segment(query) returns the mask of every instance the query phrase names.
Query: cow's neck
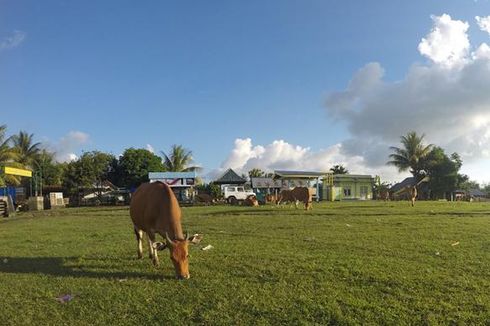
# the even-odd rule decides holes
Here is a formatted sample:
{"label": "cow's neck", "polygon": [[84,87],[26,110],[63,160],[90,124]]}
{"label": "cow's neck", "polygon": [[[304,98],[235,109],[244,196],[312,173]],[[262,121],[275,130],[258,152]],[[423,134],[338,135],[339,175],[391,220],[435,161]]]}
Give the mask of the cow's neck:
{"label": "cow's neck", "polygon": [[170,219],[168,227],[168,232],[171,239],[176,240],[174,239],[183,240],[184,236],[181,224],[181,210],[179,205],[178,202],[174,196],[171,196],[169,204],[169,208],[170,212],[169,216],[170,216],[174,217]]}

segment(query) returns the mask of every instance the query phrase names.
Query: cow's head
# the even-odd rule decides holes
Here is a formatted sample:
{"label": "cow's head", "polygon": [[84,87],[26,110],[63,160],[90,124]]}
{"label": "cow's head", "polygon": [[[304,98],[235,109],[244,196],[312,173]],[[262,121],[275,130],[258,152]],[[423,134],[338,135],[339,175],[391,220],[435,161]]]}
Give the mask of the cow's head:
{"label": "cow's head", "polygon": [[188,279],[190,278],[188,257],[189,259],[188,248],[189,243],[198,243],[202,237],[202,236],[195,235],[191,237],[186,233],[185,239],[181,240],[179,239],[171,240],[168,234],[166,232],[166,243],[155,243],[155,248],[158,250],[163,250],[169,247],[170,254],[170,258],[174,266],[177,279]]}

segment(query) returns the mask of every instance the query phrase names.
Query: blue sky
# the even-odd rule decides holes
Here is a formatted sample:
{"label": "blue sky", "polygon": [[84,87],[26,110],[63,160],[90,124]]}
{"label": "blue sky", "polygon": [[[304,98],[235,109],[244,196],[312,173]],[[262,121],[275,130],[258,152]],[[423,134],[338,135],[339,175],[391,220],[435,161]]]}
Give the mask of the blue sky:
{"label": "blue sky", "polygon": [[[9,133],[25,130],[35,134],[35,138],[61,151],[101,150],[119,154],[126,148],[151,146],[157,151],[169,149],[172,144],[181,144],[192,150],[196,161],[210,171],[229,166],[239,169],[260,163],[260,157],[275,149],[274,141],[281,140],[300,151],[305,149],[311,159],[337,145],[353,138],[352,121],[331,114],[325,104],[331,93],[344,91],[358,71],[371,62],[378,62],[384,70],[384,82],[393,83],[404,79],[414,64],[429,65],[430,60],[420,54],[417,46],[432,28],[431,15],[449,14],[453,19],[470,22],[468,33],[474,49],[482,42],[490,42],[490,36],[478,29],[474,16],[490,16],[490,3],[486,1],[459,0],[402,2],[395,1],[39,1],[1,0],[0,5],[0,42],[5,42],[17,35],[21,41],[0,47],[0,124],[7,124]],[[294,164],[295,155],[274,161],[264,160],[265,169],[284,167],[305,168],[323,168],[308,163]],[[349,153],[325,161],[337,160],[361,172],[376,172],[375,164],[351,163]],[[473,160],[476,172],[489,157],[484,155]],[[252,153],[243,153],[242,143],[235,141],[249,139]],[[239,162],[232,156],[238,152],[246,156]],[[397,137],[386,142],[396,146]],[[351,156],[368,155],[350,152]]]}

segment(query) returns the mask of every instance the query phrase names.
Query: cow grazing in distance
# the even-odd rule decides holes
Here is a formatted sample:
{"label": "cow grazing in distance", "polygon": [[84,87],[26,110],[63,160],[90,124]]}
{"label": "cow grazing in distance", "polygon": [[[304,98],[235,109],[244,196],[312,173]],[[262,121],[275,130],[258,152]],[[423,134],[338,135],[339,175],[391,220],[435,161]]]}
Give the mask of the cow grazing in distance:
{"label": "cow grazing in distance", "polygon": [[379,198],[380,200],[389,201],[390,199],[390,195],[388,190],[384,190],[379,193]]}
{"label": "cow grazing in distance", "polygon": [[265,202],[268,203],[276,203],[278,199],[278,196],[273,195],[271,194],[267,194],[265,197]]}
{"label": "cow grazing in distance", "polygon": [[406,190],[409,197],[410,198],[412,207],[414,207],[417,195],[417,189],[415,185],[411,186],[408,186]]}
{"label": "cow grazing in distance", "polygon": [[200,194],[197,194],[195,197],[195,201],[200,203],[204,203],[206,205],[210,205],[214,203],[214,200],[212,196],[208,194],[204,193]]}
{"label": "cow grazing in distance", "polygon": [[244,204],[247,206],[251,206],[256,207],[254,206],[259,206],[259,204],[256,196],[254,195],[250,195],[245,199]]}
{"label": "cow grazing in distance", "polygon": [[296,205],[296,200],[293,195],[292,190],[282,190],[279,194],[277,198],[276,205],[280,205],[282,203],[295,203]]}
{"label": "cow grazing in distance", "polygon": [[296,201],[296,202],[300,202],[304,203],[305,207],[305,211],[306,210],[312,209],[312,194],[309,188],[305,187],[295,187],[292,191],[292,193]]}
{"label": "cow grazing in distance", "polygon": [[[177,278],[182,279],[188,279],[190,276],[188,262],[188,244],[194,241],[195,236],[191,238],[183,234],[181,223],[181,210],[177,200],[172,190],[167,184],[161,182],[145,183],[140,186],[133,195],[130,206],[130,215],[134,226],[134,230],[138,244],[138,258],[142,258],[143,254],[142,243],[144,233],[147,233],[150,256],[154,265],[158,266],[159,262],[158,258],[157,251],[168,248],[170,252],[170,258],[174,266]],[[155,235],[159,234],[166,239],[166,243],[156,242]]]}
{"label": "cow grazing in distance", "polygon": [[278,199],[277,204],[278,205],[282,203],[294,203],[296,208],[298,208],[298,202],[302,202],[305,206],[305,210],[312,209],[312,195],[310,189],[306,187],[296,187],[291,190],[282,190],[280,194]]}

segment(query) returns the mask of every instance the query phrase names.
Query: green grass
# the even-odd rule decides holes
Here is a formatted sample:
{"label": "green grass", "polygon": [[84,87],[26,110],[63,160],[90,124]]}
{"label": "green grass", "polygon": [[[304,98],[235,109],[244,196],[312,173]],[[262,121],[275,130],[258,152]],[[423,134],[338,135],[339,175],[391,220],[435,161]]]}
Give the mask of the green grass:
{"label": "green grass", "polygon": [[[204,234],[202,244],[191,248],[190,268],[191,280],[177,281],[167,252],[160,252],[160,268],[152,267],[145,247],[145,260],[136,260],[136,246],[127,207],[66,209],[22,214],[0,221],[0,325],[22,325],[29,324],[104,325],[231,324],[490,324],[490,203],[463,203],[419,202],[413,209],[405,202],[318,203],[312,212],[268,206],[256,208],[220,206],[183,208],[185,229]],[[57,302],[55,297],[72,293],[76,298],[64,304]],[[208,251],[199,250],[208,243],[215,247]]]}

